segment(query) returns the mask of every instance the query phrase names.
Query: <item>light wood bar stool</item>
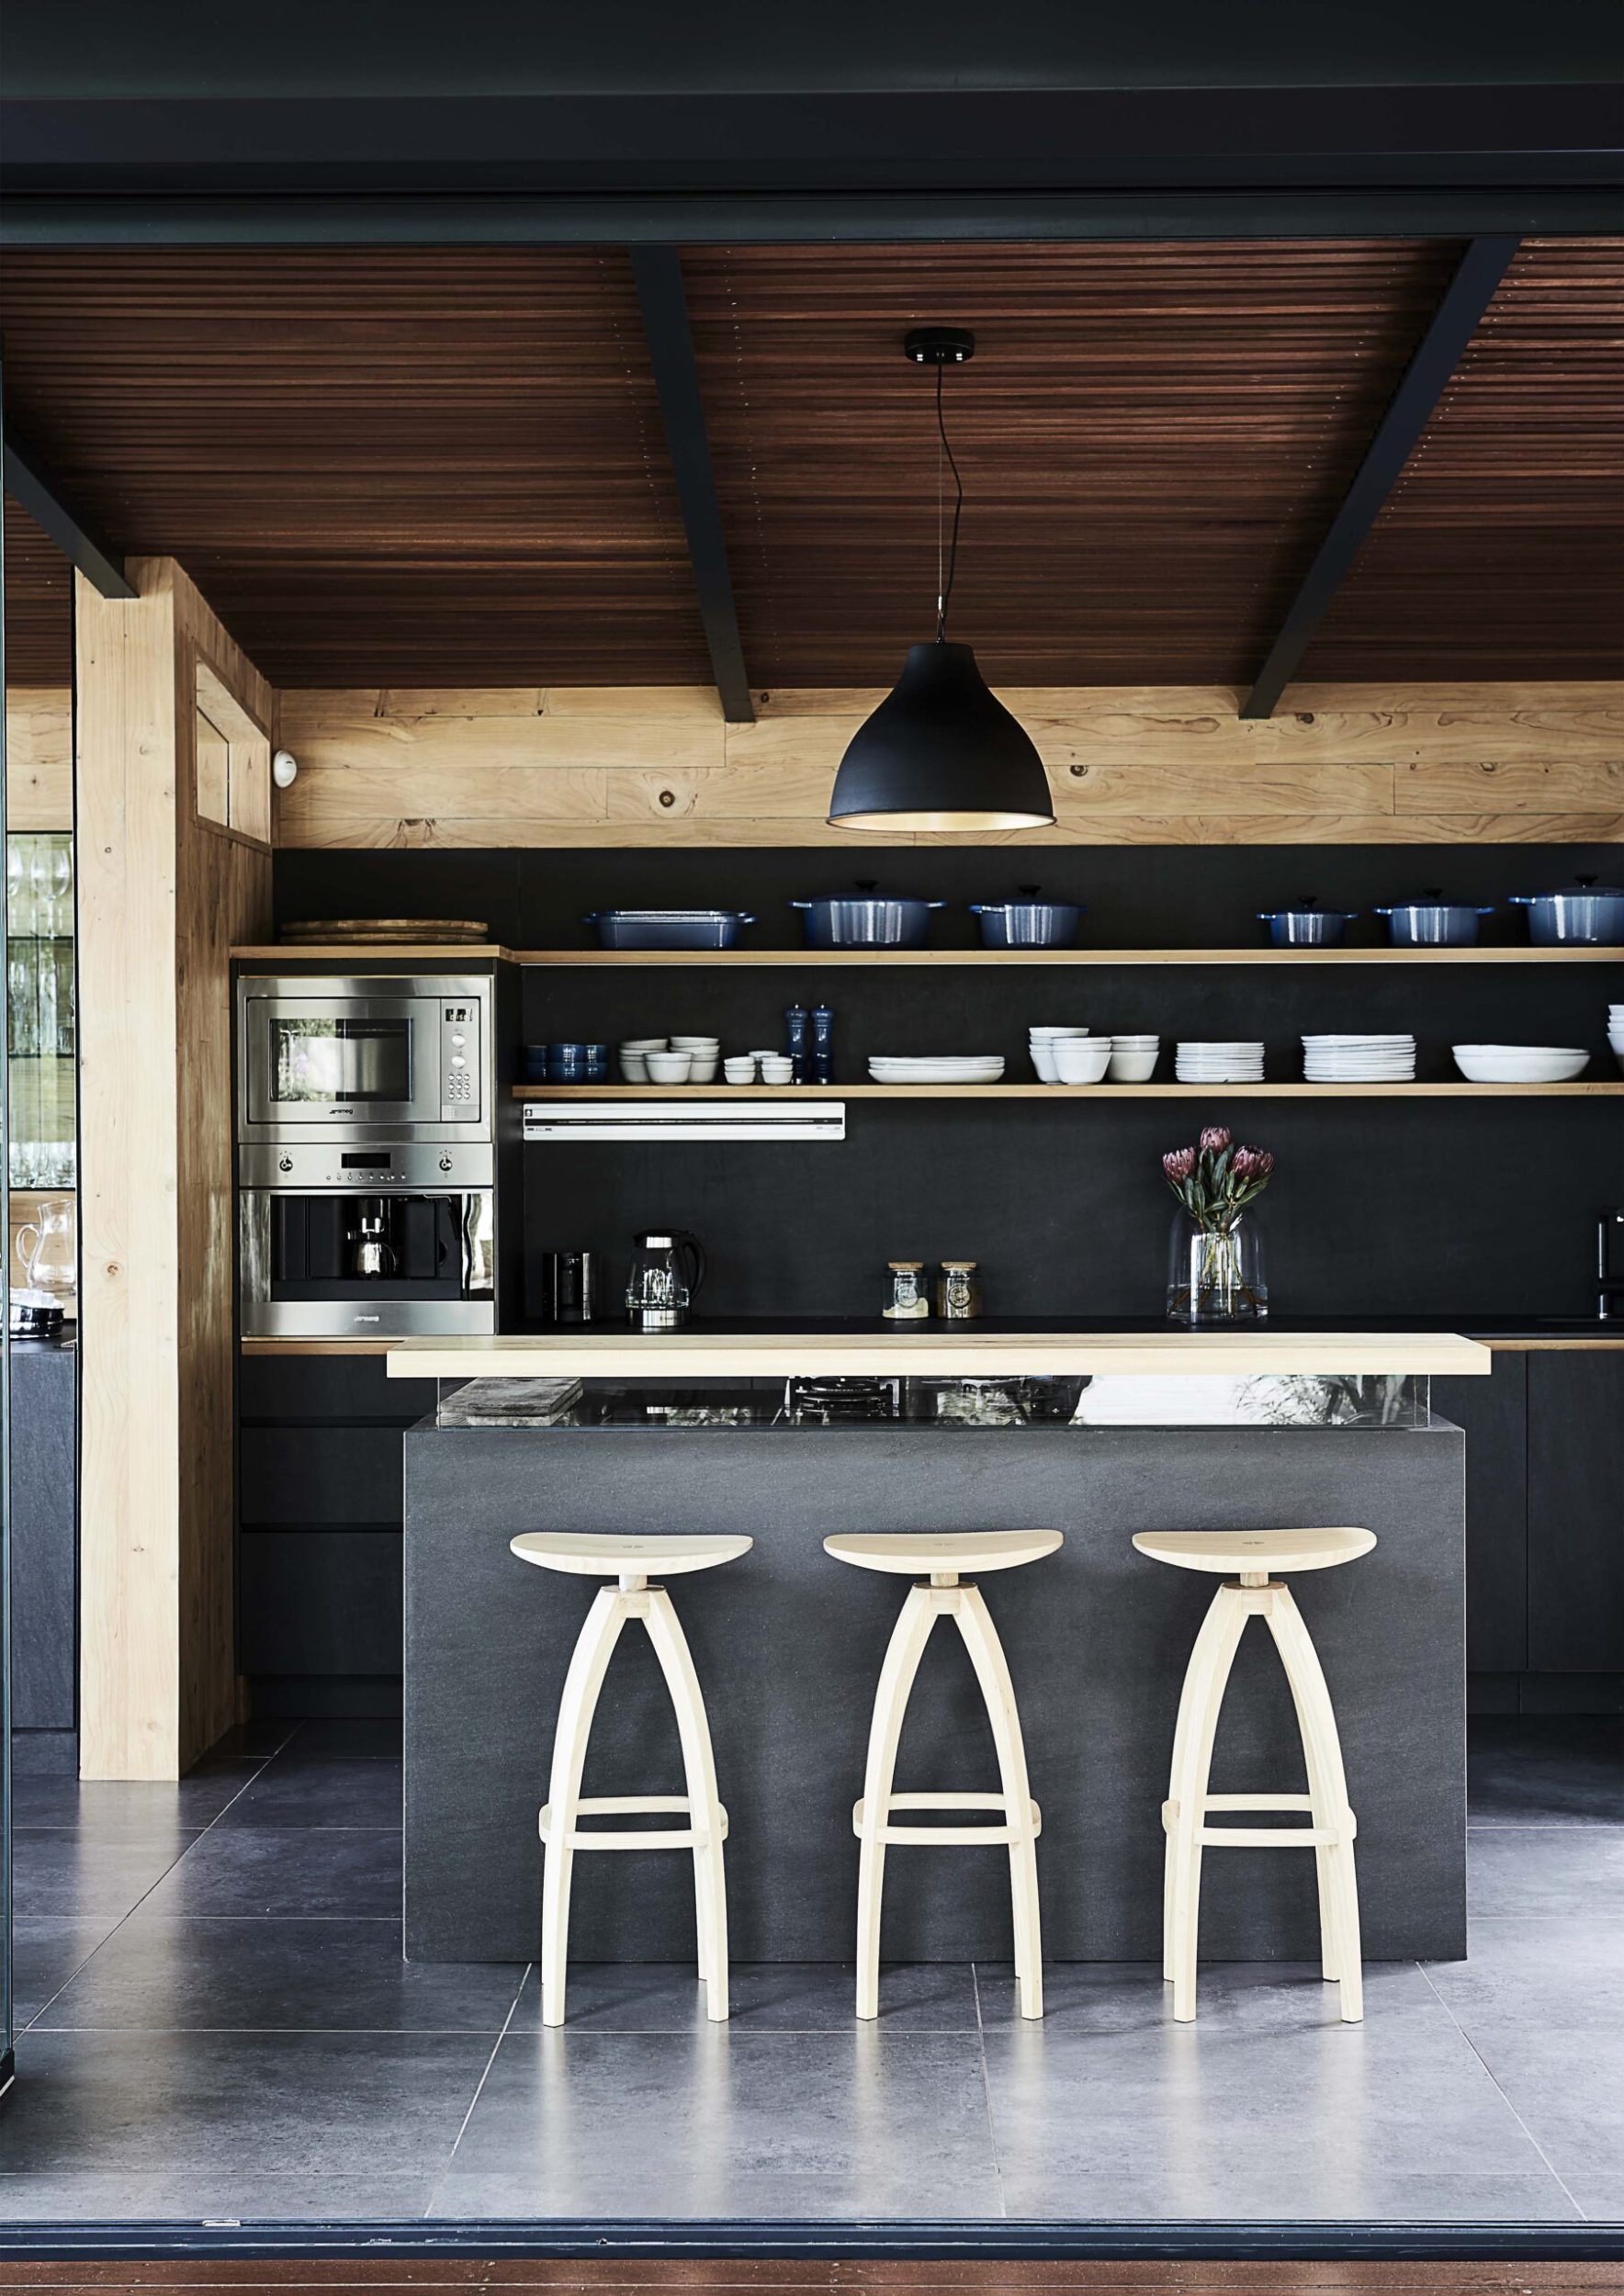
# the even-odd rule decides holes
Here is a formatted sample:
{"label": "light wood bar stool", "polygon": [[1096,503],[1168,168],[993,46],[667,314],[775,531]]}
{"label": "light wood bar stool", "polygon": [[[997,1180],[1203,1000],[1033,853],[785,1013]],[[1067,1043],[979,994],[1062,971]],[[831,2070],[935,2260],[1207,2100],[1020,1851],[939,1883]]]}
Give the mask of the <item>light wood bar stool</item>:
{"label": "light wood bar stool", "polygon": [[[893,1632],[880,1674],[869,1738],[863,1795],[853,1806],[853,1829],[861,1842],[857,1925],[856,2016],[877,2018],[881,1910],[885,1851],[891,1845],[1009,1846],[1020,2012],[1028,2019],[1043,2015],[1041,1931],[1034,1850],[1042,1815],[1032,1798],[1015,1694],[1001,1641],[977,1585],[961,1582],[961,1572],[1009,1570],[1050,1555],[1063,1544],[1061,1533],[1041,1529],[960,1534],[851,1534],[826,1537],[824,1549],[837,1559],[871,1570],[900,1575],[929,1573],[910,1588]],[[953,1618],[966,1647],[987,1711],[1000,1771],[999,1791],[895,1793],[892,1783],[908,1700],[930,1633],[942,1616]],[[1002,1814],[999,1824],[897,1826],[890,1818],[897,1810],[988,1809]]]}
{"label": "light wood bar stool", "polygon": [[[682,1850],[692,1851],[694,1871],[698,1973],[707,1990],[707,2016],[717,2022],[728,2017],[728,1943],[723,1845],[729,1824],[719,1796],[705,1710],[688,1644],[666,1588],[648,1582],[651,1569],[664,1577],[706,1570],[740,1558],[754,1543],[746,1536],[644,1536],[530,1533],[513,1538],[510,1550],[524,1561],[561,1573],[615,1579],[597,1593],[571,1655],[557,1720],[547,1801],[539,1812],[539,1830],[545,1848],[541,1964],[544,2026],[564,2022],[569,1914],[574,1853],[579,1851]],[[608,1665],[623,1627],[633,1618],[643,1620],[675,1709],[686,1784],[685,1795],[582,1797],[581,1788],[591,1726]],[[688,1824],[670,1830],[581,1830],[581,1818],[680,1812]]]}
{"label": "light wood bar stool", "polygon": [[[1362,1978],[1354,1844],[1357,1822],[1350,1808],[1335,1714],[1316,1652],[1288,1586],[1271,1574],[1336,1567],[1370,1552],[1377,1539],[1368,1529],[1349,1528],[1136,1534],[1132,1542],[1139,1552],[1177,1568],[1237,1576],[1217,1589],[1192,1649],[1178,1711],[1168,1796],[1161,1809],[1166,1842],[1164,1905],[1164,1979],[1174,1986],[1173,2017],[1190,2022],[1195,2015],[1201,1855],[1208,1848],[1313,1847],[1315,1855],[1324,1979],[1339,1984],[1342,2020],[1362,2020]],[[1212,1795],[1208,1786],[1220,1707],[1242,1635],[1252,1616],[1262,1617],[1274,1641],[1291,1688],[1307,1773],[1307,1794]],[[1209,1813],[1299,1810],[1312,1815],[1309,1827],[1286,1829],[1210,1826]]]}

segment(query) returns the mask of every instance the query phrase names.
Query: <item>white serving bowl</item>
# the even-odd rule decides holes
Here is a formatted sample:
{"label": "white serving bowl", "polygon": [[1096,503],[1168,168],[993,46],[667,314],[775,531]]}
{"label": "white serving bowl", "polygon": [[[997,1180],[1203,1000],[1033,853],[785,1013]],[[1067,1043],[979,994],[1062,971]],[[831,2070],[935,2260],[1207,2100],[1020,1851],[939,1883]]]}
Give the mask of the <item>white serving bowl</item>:
{"label": "white serving bowl", "polygon": [[1108,1075],[1111,1080],[1121,1083],[1145,1083],[1150,1081],[1157,1064],[1158,1051],[1156,1047],[1146,1050],[1133,1048],[1117,1049],[1113,1043],[1108,1064]]}
{"label": "white serving bowl", "polygon": [[752,1057],[746,1055],[729,1058],[724,1064],[724,1073],[727,1082],[735,1085],[748,1085],[757,1081],[757,1064]]}
{"label": "white serving bowl", "polygon": [[1035,1025],[1029,1027],[1029,1039],[1034,1041],[1085,1037],[1089,1036],[1090,1030],[1086,1028]]}
{"label": "white serving bowl", "polygon": [[670,1040],[671,1049],[693,1051],[719,1050],[720,1039],[713,1035],[674,1035]]}
{"label": "white serving bowl", "polygon": [[1063,1040],[1055,1047],[1054,1057],[1060,1081],[1064,1084],[1090,1085],[1100,1083],[1104,1077],[1111,1057],[1111,1045],[1107,1038],[1081,1040]]}
{"label": "white serving bowl", "polygon": [[635,1053],[623,1049],[620,1052],[618,1058],[621,1075],[626,1082],[635,1084],[646,1084],[649,1081],[645,1054]]}
{"label": "white serving bowl", "polygon": [[793,1063],[788,1056],[773,1055],[761,1060],[759,1064],[762,1082],[771,1085],[789,1085],[793,1080]]}
{"label": "white serving bowl", "polygon": [[688,1082],[698,1085],[711,1084],[716,1079],[719,1064],[716,1054],[697,1054],[691,1057]]}
{"label": "white serving bowl", "polygon": [[669,1050],[671,1041],[665,1037],[622,1041],[620,1050],[624,1052],[646,1054],[650,1052],[663,1052]]}
{"label": "white serving bowl", "polygon": [[1059,1083],[1059,1073],[1056,1067],[1052,1041],[1034,1039],[1029,1047],[1031,1059],[1040,1081],[1049,1084]]}
{"label": "white serving bowl", "polygon": [[1589,1053],[1581,1048],[1524,1047],[1495,1045],[1458,1045],[1450,1048],[1462,1075],[1471,1081],[1546,1083],[1566,1082],[1578,1076],[1588,1064]]}
{"label": "white serving bowl", "polygon": [[648,1079],[651,1083],[671,1085],[689,1082],[692,1064],[689,1053],[672,1051],[651,1052],[645,1056]]}

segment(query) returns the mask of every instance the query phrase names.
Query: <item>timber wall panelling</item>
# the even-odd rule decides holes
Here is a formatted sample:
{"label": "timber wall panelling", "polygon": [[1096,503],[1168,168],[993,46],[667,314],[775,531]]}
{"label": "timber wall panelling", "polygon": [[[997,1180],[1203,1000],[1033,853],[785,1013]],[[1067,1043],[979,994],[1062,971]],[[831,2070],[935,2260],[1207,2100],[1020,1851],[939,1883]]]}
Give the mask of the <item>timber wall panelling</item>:
{"label": "timber wall panelling", "polygon": [[71,695],[67,688],[13,686],[6,693],[6,827],[17,833],[73,830],[72,737]]}
{"label": "timber wall panelling", "polygon": [[[979,841],[1019,845],[1589,842],[1624,839],[1624,684],[1295,686],[1273,719],[1242,722],[1231,687],[1005,689],[1002,696],[1032,733],[1048,767],[1057,826]],[[756,724],[727,726],[708,687],[307,691],[282,693],[279,738],[299,759],[299,779],[276,799],[275,842],[285,847],[871,846],[873,838],[828,827],[825,816],[833,774],[848,739],[881,693],[845,688],[761,692]]]}
{"label": "timber wall panelling", "polygon": [[269,929],[271,861],[265,845],[200,819],[196,803],[197,692],[200,664],[270,737],[273,695],[175,563],[157,558],[131,565],[136,602],[106,602],[80,577],[76,599],[81,1005],[82,1433],[82,1773],[90,1778],[176,1776],[233,1720],[231,1416],[232,1249],[229,948]]}

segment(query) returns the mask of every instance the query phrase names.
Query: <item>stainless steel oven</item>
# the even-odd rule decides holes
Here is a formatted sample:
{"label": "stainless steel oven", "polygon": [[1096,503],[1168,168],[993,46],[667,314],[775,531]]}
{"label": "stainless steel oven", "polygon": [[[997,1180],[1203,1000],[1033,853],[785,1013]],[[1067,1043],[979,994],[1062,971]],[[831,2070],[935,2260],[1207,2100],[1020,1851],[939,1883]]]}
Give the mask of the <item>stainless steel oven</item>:
{"label": "stainless steel oven", "polygon": [[461,1144],[491,1141],[493,1131],[492,980],[479,975],[244,976],[238,983],[238,1144],[317,1144],[341,1133],[350,1139]]}

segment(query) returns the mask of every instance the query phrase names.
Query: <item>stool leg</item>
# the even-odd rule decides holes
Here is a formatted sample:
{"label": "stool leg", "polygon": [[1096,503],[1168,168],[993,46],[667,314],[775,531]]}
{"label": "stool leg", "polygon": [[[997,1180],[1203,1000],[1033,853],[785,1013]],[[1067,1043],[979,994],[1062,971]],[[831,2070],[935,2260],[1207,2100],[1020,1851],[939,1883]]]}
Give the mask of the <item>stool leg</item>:
{"label": "stool leg", "polygon": [[571,1846],[590,1728],[609,1661],[628,1613],[620,1590],[603,1586],[594,1599],[572,1653],[557,1719],[548,1794],[551,1813],[550,1838],[545,1846],[541,1957],[544,2025],[558,2026],[564,2020],[569,1914],[574,1850]]}
{"label": "stool leg", "polygon": [[707,2015],[712,2021],[725,2021],[729,2015],[727,1922],[722,1818],[712,1744],[700,1685],[681,1621],[664,1587],[649,1587],[646,1624],[675,1709],[682,1748],[692,1829],[703,1837],[694,1850],[698,1970],[707,1987]]}
{"label": "stool leg", "polygon": [[1238,1590],[1224,1583],[1217,1591],[1193,1646],[1181,1694],[1167,1805],[1163,1814],[1167,1836],[1164,1908],[1164,1978],[1174,1986],[1173,2016],[1176,2021],[1191,2021],[1195,2017],[1202,1828],[1215,1734],[1222,1702],[1238,1645],[1250,1612]]}
{"label": "stool leg", "polygon": [[1342,2020],[1362,2021],[1362,1969],[1354,1847],[1355,1820],[1348,1806],[1345,1773],[1335,1713],[1315,1648],[1288,1587],[1271,1588],[1272,1600],[1266,1616],[1290,1684],[1303,1741],[1314,1827],[1330,1829],[1336,1839],[1317,1855],[1325,1976],[1339,1981]]}
{"label": "stool leg", "polygon": [[890,1639],[877,1685],[866,1760],[860,1850],[856,1950],[856,2017],[867,2020],[877,2018],[880,1930],[885,1846],[882,1837],[886,1825],[901,1729],[908,1696],[925,1648],[938,1615],[929,1589],[916,1585],[909,1590]]}
{"label": "stool leg", "polygon": [[1004,1648],[978,1586],[964,1584],[954,1615],[976,1671],[990,1720],[1009,1820],[1017,1836],[1009,1845],[1014,1952],[1021,2016],[1036,2020],[1043,2015],[1041,1930],[1032,1805],[1018,1707]]}

